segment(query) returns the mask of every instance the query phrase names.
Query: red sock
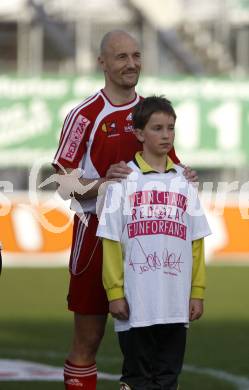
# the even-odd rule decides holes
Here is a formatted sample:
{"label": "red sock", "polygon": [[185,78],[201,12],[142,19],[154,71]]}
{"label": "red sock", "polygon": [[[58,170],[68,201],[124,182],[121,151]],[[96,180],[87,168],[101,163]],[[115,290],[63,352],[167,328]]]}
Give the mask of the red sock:
{"label": "red sock", "polygon": [[64,367],[64,382],[66,390],[96,390],[97,377],[97,373],[96,364],[94,363],[90,365],[86,366],[79,366],[74,364],[67,360],[66,361]]}

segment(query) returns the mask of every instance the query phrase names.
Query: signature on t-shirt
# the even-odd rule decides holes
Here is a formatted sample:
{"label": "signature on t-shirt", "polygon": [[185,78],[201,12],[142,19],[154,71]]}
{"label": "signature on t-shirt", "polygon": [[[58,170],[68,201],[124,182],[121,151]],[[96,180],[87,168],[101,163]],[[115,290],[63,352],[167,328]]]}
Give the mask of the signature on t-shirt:
{"label": "signature on t-shirt", "polygon": [[146,253],[139,239],[135,238],[134,239],[136,242],[137,247],[134,253],[137,260],[133,260],[130,256],[129,262],[129,266],[132,267],[133,271],[139,274],[142,274],[149,271],[154,272],[158,270],[163,270],[163,273],[174,276],[178,276],[181,272],[181,265],[184,261],[181,261],[182,254],[177,254],[173,252],[169,252],[167,248],[164,248],[159,255],[155,250],[151,253]]}

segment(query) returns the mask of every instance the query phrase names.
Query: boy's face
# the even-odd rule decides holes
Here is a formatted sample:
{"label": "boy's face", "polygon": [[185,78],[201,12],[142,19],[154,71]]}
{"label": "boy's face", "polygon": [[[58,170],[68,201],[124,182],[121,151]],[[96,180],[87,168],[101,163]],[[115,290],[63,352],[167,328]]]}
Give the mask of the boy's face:
{"label": "boy's face", "polygon": [[175,120],[173,116],[168,114],[164,112],[155,112],[150,116],[149,120],[143,130],[139,129],[135,129],[135,133],[139,141],[143,143],[143,147],[144,151],[148,152],[153,155],[160,156],[167,154],[172,149],[174,141],[175,133]]}

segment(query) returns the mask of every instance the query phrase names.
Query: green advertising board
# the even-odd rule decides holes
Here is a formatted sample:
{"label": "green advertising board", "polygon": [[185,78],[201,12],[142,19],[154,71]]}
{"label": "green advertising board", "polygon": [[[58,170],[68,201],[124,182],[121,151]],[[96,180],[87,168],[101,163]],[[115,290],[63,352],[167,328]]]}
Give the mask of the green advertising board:
{"label": "green advertising board", "polygon": [[[230,80],[203,78],[179,78],[175,79],[150,77],[141,77],[137,90],[143,97],[153,94],[164,95],[172,101],[177,112],[176,143],[177,153],[183,162],[192,166],[203,167],[241,166],[249,163],[249,80]],[[24,78],[5,76],[0,76],[0,166],[21,164],[30,166],[37,159],[41,157],[50,161],[55,153],[62,124],[66,114],[76,105],[99,89],[103,86],[103,76],[75,77],[58,77]]]}

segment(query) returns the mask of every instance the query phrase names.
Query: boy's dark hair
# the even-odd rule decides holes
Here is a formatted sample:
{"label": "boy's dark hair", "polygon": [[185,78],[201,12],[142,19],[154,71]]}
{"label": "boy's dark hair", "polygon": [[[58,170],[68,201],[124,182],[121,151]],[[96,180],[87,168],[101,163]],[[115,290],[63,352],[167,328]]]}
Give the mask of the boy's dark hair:
{"label": "boy's dark hair", "polygon": [[134,128],[144,129],[152,114],[156,112],[163,112],[174,117],[175,121],[176,119],[176,114],[172,106],[171,102],[164,97],[162,96],[150,96],[146,98],[141,100],[140,101],[135,107],[133,111],[133,120]]}

